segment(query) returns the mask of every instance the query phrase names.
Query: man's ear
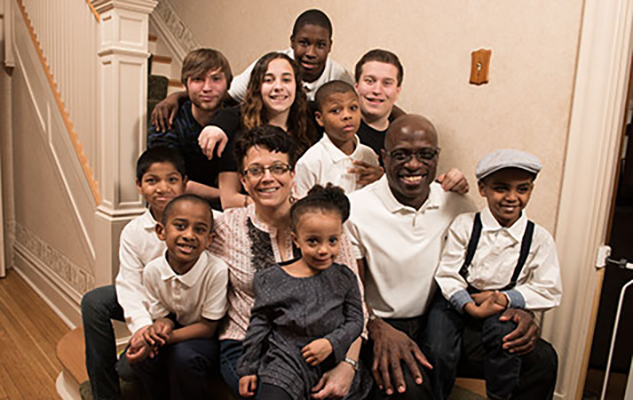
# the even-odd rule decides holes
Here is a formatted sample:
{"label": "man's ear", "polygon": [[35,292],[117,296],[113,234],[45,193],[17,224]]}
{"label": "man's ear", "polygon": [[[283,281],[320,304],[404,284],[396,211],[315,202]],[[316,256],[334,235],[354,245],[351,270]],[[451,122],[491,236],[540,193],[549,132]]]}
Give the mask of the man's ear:
{"label": "man's ear", "polygon": [[324,125],[323,120],[323,116],[321,112],[319,111],[315,111],[314,116],[315,114],[315,118],[319,126],[323,127]]}
{"label": "man's ear", "polygon": [[158,222],[155,227],[155,230],[158,237],[161,241],[165,241],[165,228],[161,222]]}

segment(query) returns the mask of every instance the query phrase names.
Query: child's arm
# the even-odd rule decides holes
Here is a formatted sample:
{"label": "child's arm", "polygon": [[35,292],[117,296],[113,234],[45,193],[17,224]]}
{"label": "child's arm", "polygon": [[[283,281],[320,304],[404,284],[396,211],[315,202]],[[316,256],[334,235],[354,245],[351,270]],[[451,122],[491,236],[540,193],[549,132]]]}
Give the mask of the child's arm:
{"label": "child's arm", "polygon": [[222,172],[219,174],[218,181],[219,193],[222,206],[225,210],[231,208],[245,207],[253,201],[248,196],[240,193],[241,188],[241,184],[238,172]]}
{"label": "child's arm", "polygon": [[256,274],[253,282],[253,286],[255,301],[251,313],[250,321],[242,347],[243,352],[237,364],[237,373],[241,377],[257,374],[267,340],[273,326],[271,313],[273,312],[271,305],[272,300],[269,295],[273,293],[262,289],[273,283],[269,283],[267,277],[269,271],[274,269],[270,268]]}
{"label": "child's arm", "polygon": [[213,321],[204,319],[203,320],[184,327],[173,330],[168,337],[167,344],[173,344],[184,341],[194,339],[214,337],[215,332],[218,324],[217,320]]}
{"label": "child's arm", "polygon": [[149,300],[143,282],[143,278],[145,265],[141,259],[137,245],[138,238],[135,238],[131,228],[127,227],[121,232],[119,251],[120,269],[115,281],[115,285],[118,301],[124,311],[125,321],[130,332],[134,333],[143,328],[150,326],[153,321],[149,311]]}
{"label": "child's arm", "polygon": [[473,224],[473,214],[462,214],[457,217],[450,226],[446,242],[438,268],[436,272],[435,279],[443,295],[456,310],[461,311],[466,311],[464,307],[469,303],[476,304],[467,291],[468,284],[459,272],[464,262]]}
{"label": "child's arm", "polygon": [[529,277],[526,281],[518,284],[514,289],[503,292],[510,300],[509,308],[519,308],[533,310],[544,310],[559,306],[562,294],[562,285],[560,275],[560,269],[554,241],[550,234],[543,228],[537,225],[535,229],[530,254],[524,267],[524,272],[521,274]]}
{"label": "child's arm", "polygon": [[150,355],[151,351],[151,346],[141,338],[140,340],[131,340],[125,355],[126,360],[130,364],[134,364],[142,361],[146,359]]}
{"label": "child's arm", "polygon": [[347,292],[343,305],[344,322],[332,332],[323,338],[313,341],[302,349],[302,354],[304,358],[309,364],[314,366],[319,364],[333,352],[336,364],[343,361],[351,345],[360,335],[362,331],[364,321],[360,293],[356,277],[350,269],[344,266],[340,266],[343,273],[342,279],[347,278],[349,290]]}

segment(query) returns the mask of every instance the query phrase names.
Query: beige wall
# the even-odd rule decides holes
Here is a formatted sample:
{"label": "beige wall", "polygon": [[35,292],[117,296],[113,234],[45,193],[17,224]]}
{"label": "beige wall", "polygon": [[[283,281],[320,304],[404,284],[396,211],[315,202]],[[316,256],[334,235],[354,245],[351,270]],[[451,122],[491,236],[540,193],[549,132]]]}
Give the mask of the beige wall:
{"label": "beige wall", "polygon": [[[382,1],[377,0],[323,1],[288,0],[282,1],[218,0],[168,0],[201,44],[224,51],[236,73],[265,52],[288,47],[292,23],[303,10],[317,7],[329,14],[334,26],[334,45],[331,56],[352,71],[356,61],[369,49],[379,47],[391,50],[398,54],[405,67],[404,86],[399,105],[410,112],[422,113],[433,120],[441,134],[443,169],[455,165],[464,171],[473,186],[475,163],[488,152],[501,147],[520,148],[537,154],[545,163],[529,211],[530,216],[552,231],[555,223],[570,112],[582,7],[583,2],[570,0],[558,2],[535,0],[519,2],[493,2],[454,0],[415,1],[410,0]],[[489,85],[475,86],[469,84],[470,52],[482,48],[493,50]],[[483,205],[474,189],[470,195]]]}

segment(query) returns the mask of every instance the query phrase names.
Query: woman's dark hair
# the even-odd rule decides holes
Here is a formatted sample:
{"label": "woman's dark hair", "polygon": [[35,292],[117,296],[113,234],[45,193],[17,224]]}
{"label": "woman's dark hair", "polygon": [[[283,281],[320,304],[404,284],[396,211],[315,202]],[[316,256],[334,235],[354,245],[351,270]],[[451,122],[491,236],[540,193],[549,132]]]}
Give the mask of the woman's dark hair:
{"label": "woman's dark hair", "polygon": [[291,107],[287,122],[288,134],[296,139],[301,154],[315,142],[315,135],[313,131],[313,127],[308,120],[308,107],[307,98],[303,87],[301,73],[299,66],[295,61],[285,54],[276,52],[272,52],[265,55],[259,59],[252,70],[245,97],[241,107],[242,113],[242,123],[245,130],[249,130],[268,123],[261,94],[261,90],[268,67],[271,61],[278,59],[286,60],[290,65],[294,74],[296,88],[295,91],[295,99]]}
{"label": "woman's dark hair", "polygon": [[315,211],[332,212],[338,213],[343,224],[349,217],[350,211],[350,203],[348,198],[342,188],[328,183],[325,188],[318,184],[312,187],[306,196],[293,204],[290,213],[293,232],[301,216],[306,213]]}
{"label": "woman's dark hair", "polygon": [[234,154],[238,167],[239,174],[243,174],[244,168],[244,159],[249,149],[255,146],[262,147],[272,152],[278,152],[288,155],[288,163],[293,169],[297,160],[297,147],[295,139],[291,137],[281,128],[269,125],[264,125],[248,130],[239,136],[235,143]]}

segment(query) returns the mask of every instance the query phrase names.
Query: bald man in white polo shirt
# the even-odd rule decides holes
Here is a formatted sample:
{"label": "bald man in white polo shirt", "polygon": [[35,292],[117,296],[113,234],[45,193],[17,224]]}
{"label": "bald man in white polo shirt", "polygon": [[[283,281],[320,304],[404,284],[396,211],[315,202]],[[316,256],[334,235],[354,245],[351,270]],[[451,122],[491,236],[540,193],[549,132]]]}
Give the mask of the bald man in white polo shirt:
{"label": "bald man in white polo shirt", "polygon": [[[386,173],[380,180],[350,195],[351,213],[346,228],[354,246],[360,269],[364,271],[365,297],[372,314],[368,327],[370,339],[363,347],[363,359],[372,369],[376,383],[370,399],[398,398],[413,399],[432,399],[429,375],[431,367],[421,350],[425,345],[426,321],[425,314],[435,292],[433,276],[439,261],[447,230],[453,219],[461,213],[474,210],[474,206],[465,196],[445,191],[435,181],[439,150],[437,133],[431,122],[422,116],[406,115],[394,121],[389,128],[382,153]],[[528,394],[522,398],[547,398],[546,394],[553,393],[556,374],[556,355],[551,346],[538,339],[538,329],[533,322],[531,315],[522,310],[507,310],[503,318],[513,319],[519,327],[507,337],[506,347],[520,354],[527,354],[524,361],[526,372],[522,371],[520,389]],[[481,366],[476,348],[468,348],[468,340],[465,334],[463,354],[471,369]],[[538,366],[542,370],[537,374],[530,365]],[[534,392],[533,385],[541,387],[540,391]],[[535,347],[541,351],[532,351]]]}

